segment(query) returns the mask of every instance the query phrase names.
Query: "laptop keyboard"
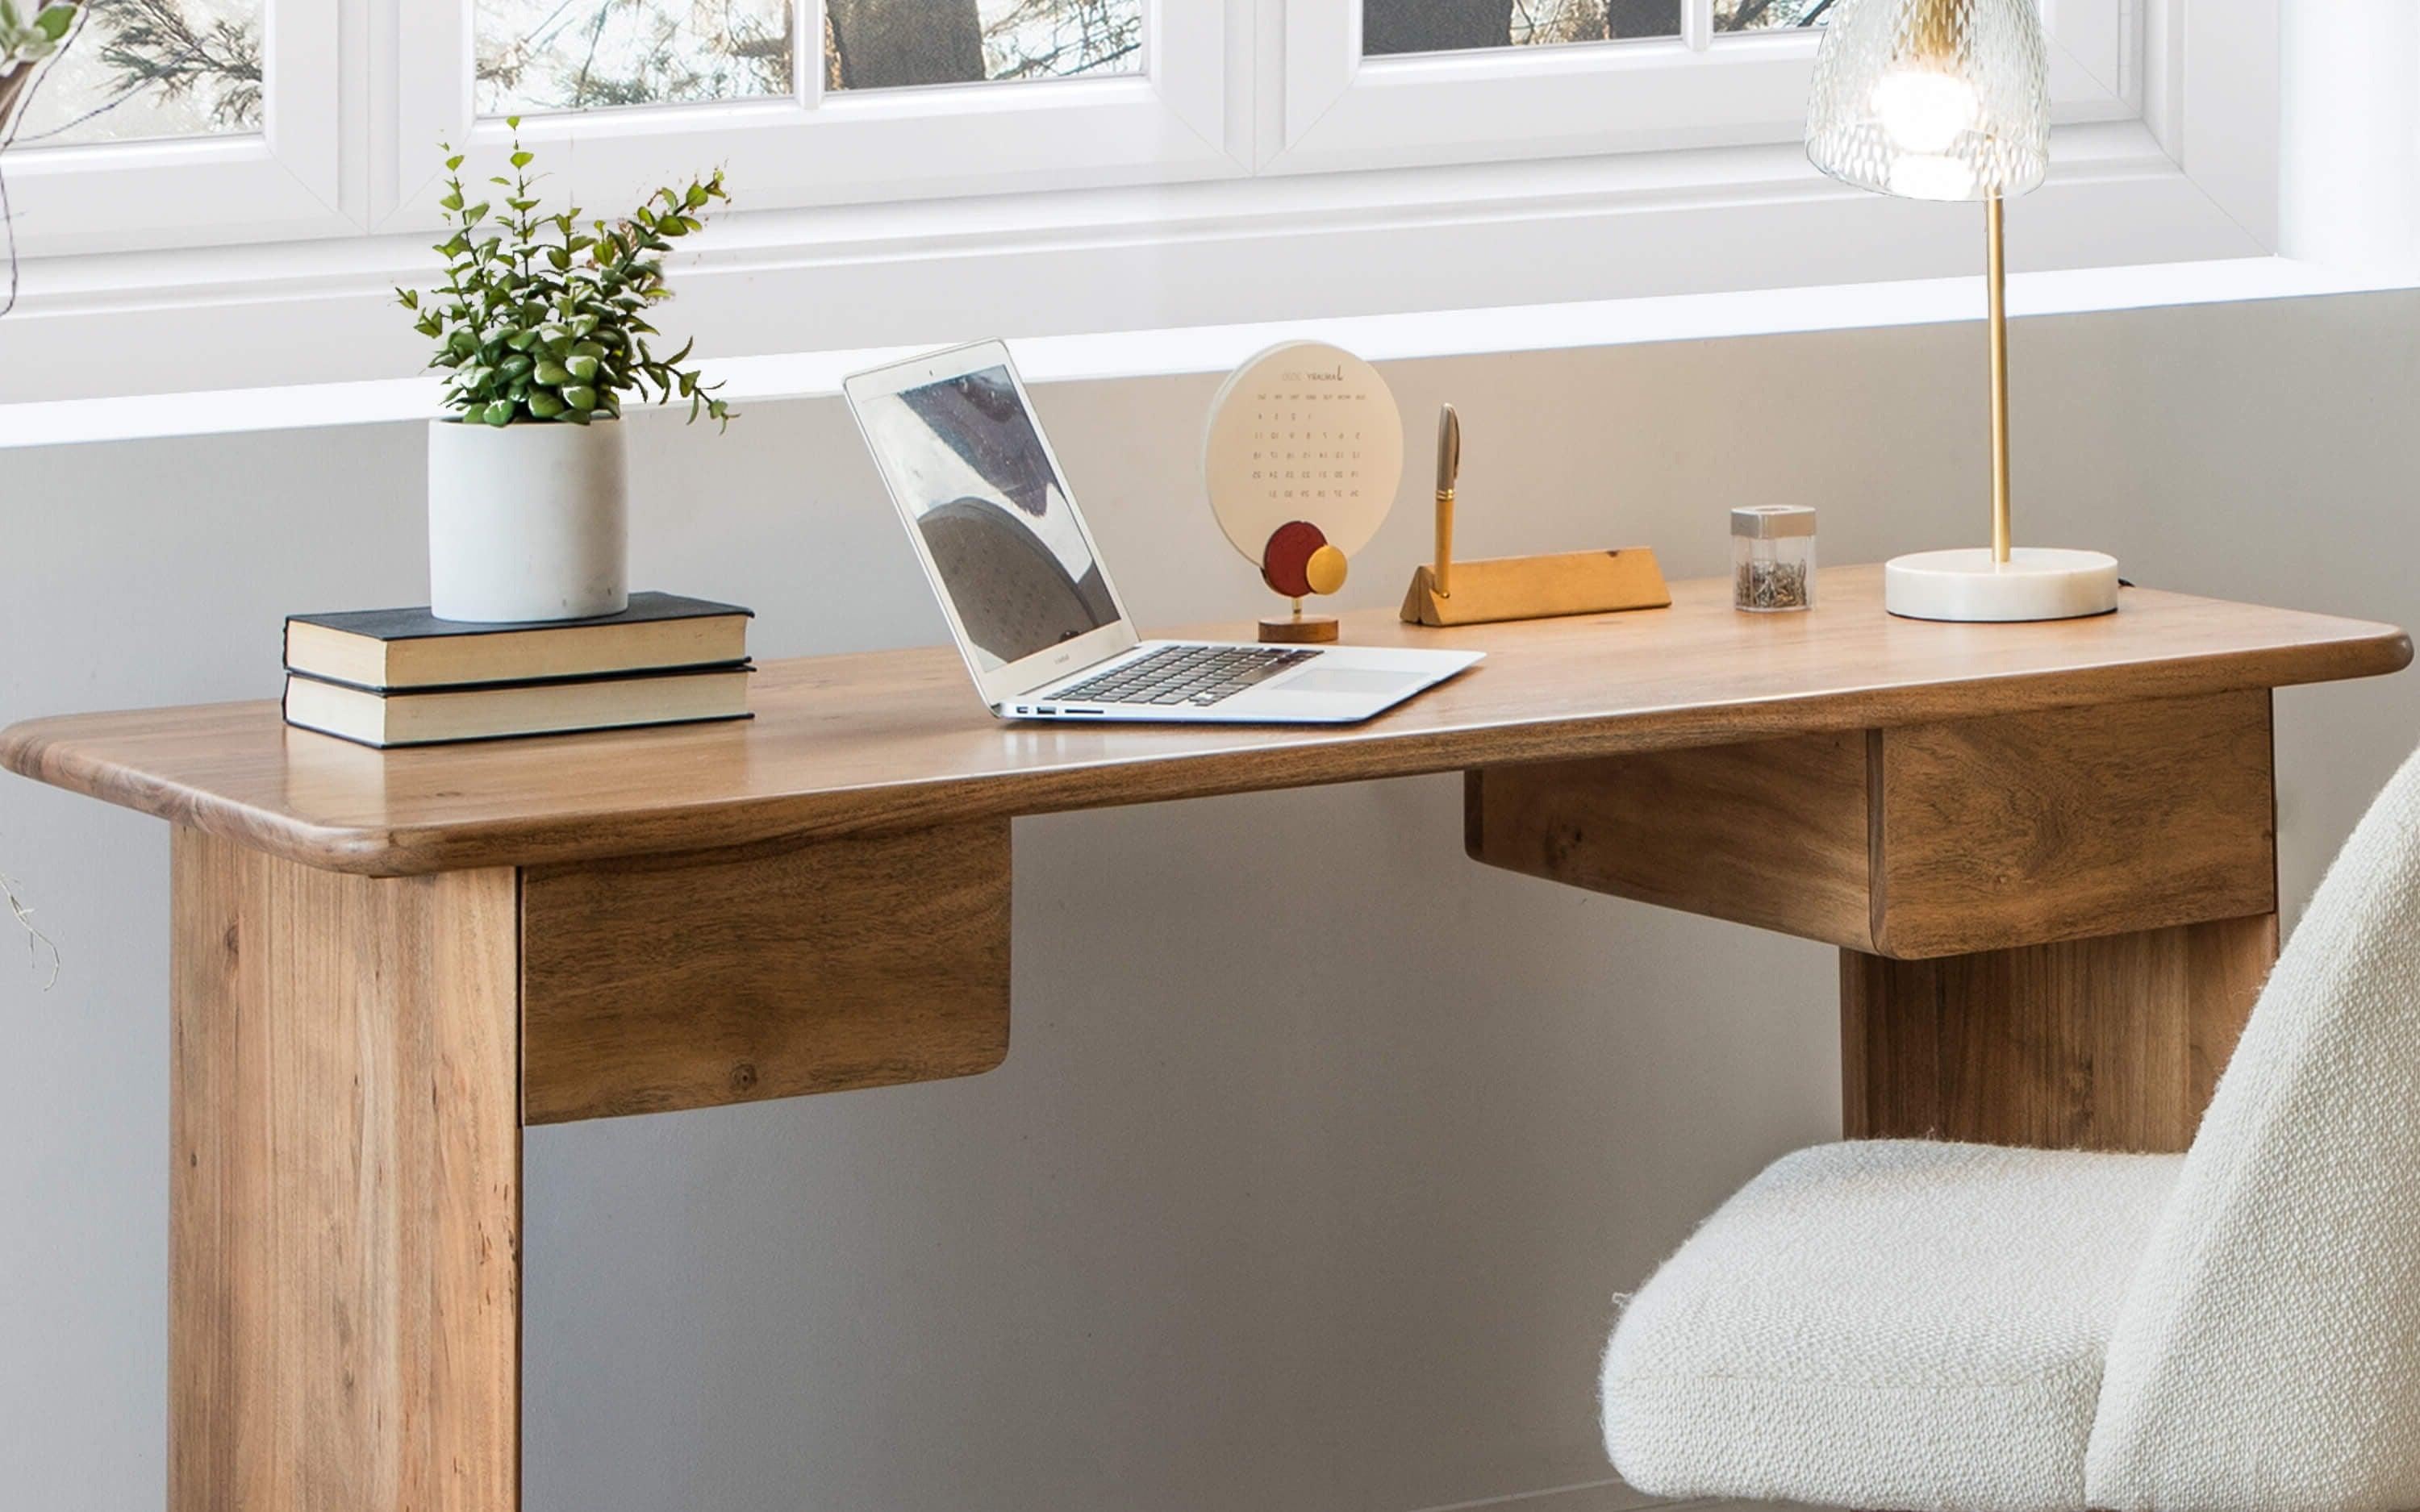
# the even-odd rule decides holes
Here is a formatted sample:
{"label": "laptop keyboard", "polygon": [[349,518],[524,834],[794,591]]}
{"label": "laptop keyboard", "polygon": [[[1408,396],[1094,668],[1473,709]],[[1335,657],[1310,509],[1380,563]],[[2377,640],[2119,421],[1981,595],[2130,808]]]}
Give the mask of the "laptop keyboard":
{"label": "laptop keyboard", "polygon": [[1172,644],[1049,695],[1053,702],[1084,702],[1170,706],[1204,706],[1216,703],[1321,654],[1317,650]]}

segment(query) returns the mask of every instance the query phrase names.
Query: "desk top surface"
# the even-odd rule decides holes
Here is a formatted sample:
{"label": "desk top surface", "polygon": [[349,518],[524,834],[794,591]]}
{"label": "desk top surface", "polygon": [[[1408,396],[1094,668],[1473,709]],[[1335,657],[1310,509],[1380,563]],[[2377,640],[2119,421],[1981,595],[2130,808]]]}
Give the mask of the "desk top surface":
{"label": "desk top surface", "polygon": [[[1812,613],[1750,616],[1730,609],[1728,579],[1676,583],[1671,609],[1447,629],[1404,626],[1385,609],[1345,616],[1347,642],[1471,647],[1489,654],[1471,672],[1356,727],[1001,723],[984,710],[954,652],[945,647],[768,662],[752,680],[753,721],[380,752],[284,726],[274,701],[36,718],[0,733],[0,763],[22,774],[328,869],[391,874],[682,850],[1459,769],[1491,764],[1726,743],[1794,733],[2315,682],[2392,672],[2411,660],[2410,639],[2396,626],[2130,588],[2115,616],[2049,624],[1972,626],[1896,620],[1882,612],[1879,567],[1826,569]],[[1200,632],[1249,640],[1248,625]]]}

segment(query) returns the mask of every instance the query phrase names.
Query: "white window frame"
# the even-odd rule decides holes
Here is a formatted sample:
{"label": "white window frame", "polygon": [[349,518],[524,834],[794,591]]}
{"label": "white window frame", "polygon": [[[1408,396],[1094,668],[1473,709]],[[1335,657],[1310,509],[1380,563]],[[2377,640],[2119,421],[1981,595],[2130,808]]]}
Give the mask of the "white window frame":
{"label": "white window frame", "polygon": [[346,74],[340,38],[343,0],[265,0],[263,30],[263,130],[256,133],[135,142],[27,147],[10,152],[6,166],[21,252],[29,256],[98,253],[137,248],[277,240],[359,233],[363,224],[345,204],[341,147]]}
{"label": "white window frame", "polygon": [[[1856,192],[1816,174],[1797,145],[1812,35],[1758,35],[1359,59],[1356,0],[1150,0],[1147,74],[526,117],[523,135],[592,213],[607,213],[648,185],[722,162],[738,204],[677,270],[675,320],[710,353],[778,352],[1972,275],[1980,264],[1979,214]],[[35,359],[141,339],[155,354],[133,378],[150,392],[402,375],[417,365],[417,344],[388,303],[393,284],[427,280],[438,138],[466,145],[475,172],[500,166],[503,123],[472,119],[469,27],[444,0],[272,0],[270,130],[260,138],[12,153],[28,276],[0,342]],[[2009,208],[2010,263],[2020,271],[2266,256],[2277,247],[2279,73],[2274,45],[2282,0],[2054,0],[2055,120],[2050,181]],[[74,363],[11,364],[52,395]]]}

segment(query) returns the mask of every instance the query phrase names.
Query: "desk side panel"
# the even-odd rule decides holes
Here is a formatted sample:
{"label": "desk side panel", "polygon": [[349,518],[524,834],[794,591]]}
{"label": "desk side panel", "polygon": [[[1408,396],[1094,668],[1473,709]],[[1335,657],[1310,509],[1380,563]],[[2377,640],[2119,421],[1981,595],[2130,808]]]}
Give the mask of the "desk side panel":
{"label": "desk side panel", "polygon": [[1849,731],[1737,745],[1474,769],[1466,778],[1466,849],[1474,859],[1544,879],[1854,949],[1871,950],[1869,891],[1869,732]]}
{"label": "desk side panel", "polygon": [[2276,905],[2271,697],[2265,688],[2185,699],[2151,701],[1938,723],[1883,732],[1878,746],[1873,929],[1877,954],[1919,959],[2273,913]]}
{"label": "desk side panel", "polygon": [[1481,768],[1467,778],[1466,849],[1475,859],[1550,880],[1899,959],[1933,958],[2268,914],[2274,910],[2274,831],[2269,692],[2257,689],[2194,698],[2107,704],[1683,750]]}
{"label": "desk side panel", "polygon": [[906,833],[525,869],[522,873],[523,1119],[534,1124],[704,1106],[976,1074],[998,1066],[1008,1051],[1011,826],[997,820]]}

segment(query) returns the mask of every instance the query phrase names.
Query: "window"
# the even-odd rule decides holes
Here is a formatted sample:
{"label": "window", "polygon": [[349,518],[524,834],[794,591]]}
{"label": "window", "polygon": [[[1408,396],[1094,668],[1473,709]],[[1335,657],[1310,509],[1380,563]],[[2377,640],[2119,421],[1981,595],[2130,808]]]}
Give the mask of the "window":
{"label": "window", "polygon": [[656,0],[636,5],[626,0],[474,0],[474,96],[481,114],[491,116],[781,96],[794,90],[794,8],[784,0],[726,0],[711,5]]}
{"label": "window", "polygon": [[825,85],[833,89],[893,88],[930,85],[1015,81],[1137,73],[1142,67],[1143,17],[1141,0],[830,0],[824,31]]}
{"label": "window", "polygon": [[41,81],[19,128],[17,147],[256,134],[263,120],[263,35],[266,0],[95,0],[71,43]]}
{"label": "window", "polygon": [[1713,0],[1711,27],[1716,34],[1807,28],[1822,25],[1837,0]]}
{"label": "window", "polygon": [[[681,281],[683,322],[721,351],[818,350],[972,336],[1140,328],[1940,275],[1972,270],[1976,238],[1965,218],[1885,203],[1822,181],[1798,149],[1808,75],[1834,0],[90,0],[83,27],[48,73],[5,167],[18,243],[31,260],[11,342],[32,340],[31,314],[157,310],[185,296],[212,313],[144,371],[161,388],[225,368],[245,380],[408,373],[415,347],[380,301],[420,269],[436,213],[441,141],[495,173],[515,115],[558,186],[597,214],[701,166],[724,165],[737,198],[704,265]],[[2055,178],[2010,212],[2011,251],[2024,268],[2261,255],[2275,235],[2276,58],[2239,40],[2274,28],[2273,0],[2042,0],[2051,41]]]}
{"label": "window", "polygon": [[1369,56],[1490,48],[1555,45],[1681,36],[1683,0],[1514,0],[1508,6],[1489,0],[1364,0],[1362,53]]}

